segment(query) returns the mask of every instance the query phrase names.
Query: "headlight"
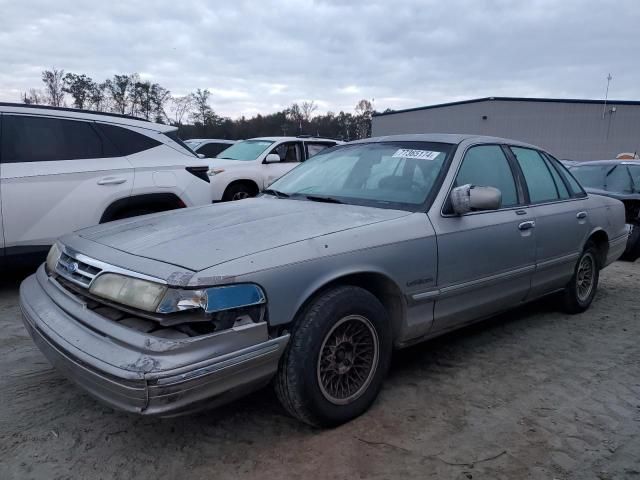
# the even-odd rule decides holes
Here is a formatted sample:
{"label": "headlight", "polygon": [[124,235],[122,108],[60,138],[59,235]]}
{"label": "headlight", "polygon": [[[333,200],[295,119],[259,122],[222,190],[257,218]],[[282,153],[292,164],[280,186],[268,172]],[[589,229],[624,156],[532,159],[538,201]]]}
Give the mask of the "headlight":
{"label": "headlight", "polygon": [[105,273],[97,277],[92,283],[89,291],[94,295],[135,308],[146,311],[155,312],[167,289],[165,285],[112,273]]}
{"label": "headlight", "polygon": [[46,261],[46,267],[49,273],[55,272],[58,261],[61,255],[61,251],[55,242],[50,249],[47,256]]}
{"label": "headlight", "polygon": [[235,284],[233,285],[223,286],[194,290],[185,290],[169,289],[167,293],[157,309],[158,313],[169,313],[197,308],[201,308],[207,313],[214,313],[246,307],[260,305],[266,303],[266,296],[260,287],[254,284]]}

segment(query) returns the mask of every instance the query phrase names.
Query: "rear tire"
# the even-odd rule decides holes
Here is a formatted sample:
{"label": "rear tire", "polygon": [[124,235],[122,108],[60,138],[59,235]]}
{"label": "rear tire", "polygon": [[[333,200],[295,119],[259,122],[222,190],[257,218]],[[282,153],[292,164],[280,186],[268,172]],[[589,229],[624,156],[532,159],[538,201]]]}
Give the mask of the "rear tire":
{"label": "rear tire", "polygon": [[391,328],[386,310],[376,297],[362,288],[351,286],[340,286],[322,293],[307,306],[296,321],[289,344],[281,360],[275,383],[276,394],[284,407],[292,416],[310,425],[318,427],[330,427],[342,424],[364,413],[376,398],[388,369],[392,350]]}
{"label": "rear tire", "polygon": [[574,314],[581,313],[587,310],[591,304],[598,288],[600,266],[598,261],[599,253],[596,245],[592,242],[588,242],[578,260],[575,267],[573,276],[567,285],[563,294],[563,308],[567,313]]}
{"label": "rear tire", "polygon": [[636,224],[632,226],[632,230],[630,233],[626,248],[620,259],[624,261],[635,262],[640,256],[640,225]]}

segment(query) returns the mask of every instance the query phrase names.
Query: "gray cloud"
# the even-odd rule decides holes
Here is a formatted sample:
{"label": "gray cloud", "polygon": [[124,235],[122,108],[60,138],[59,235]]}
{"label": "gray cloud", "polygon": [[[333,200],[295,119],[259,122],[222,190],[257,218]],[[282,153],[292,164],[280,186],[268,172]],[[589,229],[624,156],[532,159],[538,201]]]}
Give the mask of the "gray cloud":
{"label": "gray cloud", "polygon": [[491,95],[602,98],[607,72],[614,74],[610,96],[622,99],[638,99],[640,6],[636,0],[619,0],[614,3],[586,0],[512,2],[504,0],[458,1],[390,0],[350,1],[292,1],[286,0],[217,2],[190,0],[87,2],[74,1],[0,0],[3,27],[0,31],[0,100],[17,101],[21,91],[40,86],[40,71],[53,66],[102,80],[116,73],[139,72],[143,78],[155,80],[179,96],[199,87],[212,90],[212,105],[219,114],[234,116],[272,112],[298,100],[315,100],[323,110],[351,110],[360,98],[375,98],[376,109],[399,108]]}

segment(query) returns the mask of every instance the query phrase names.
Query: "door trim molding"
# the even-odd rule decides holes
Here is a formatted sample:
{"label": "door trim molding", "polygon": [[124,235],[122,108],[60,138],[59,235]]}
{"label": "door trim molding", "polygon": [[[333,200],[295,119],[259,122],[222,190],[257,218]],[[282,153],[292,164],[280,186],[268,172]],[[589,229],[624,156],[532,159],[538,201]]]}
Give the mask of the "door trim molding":
{"label": "door trim molding", "polygon": [[438,298],[450,296],[463,292],[480,288],[497,283],[510,278],[515,278],[526,275],[535,271],[536,265],[532,264],[526,266],[491,275],[468,281],[450,285],[439,289],[434,289],[416,293],[411,295],[412,300],[417,301],[430,301]]}

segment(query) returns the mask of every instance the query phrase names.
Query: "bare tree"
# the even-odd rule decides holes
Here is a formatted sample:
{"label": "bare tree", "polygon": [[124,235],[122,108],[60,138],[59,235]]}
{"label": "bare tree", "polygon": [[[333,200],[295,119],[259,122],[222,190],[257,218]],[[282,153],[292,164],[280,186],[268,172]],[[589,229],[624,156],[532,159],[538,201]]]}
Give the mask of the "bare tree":
{"label": "bare tree", "polygon": [[373,111],[373,102],[362,98],[355,106],[355,132],[356,138],[367,138],[371,136],[371,122]]}
{"label": "bare tree", "polygon": [[194,94],[190,94],[184,96],[172,97],[170,101],[173,117],[174,122],[178,125],[182,125],[183,120],[185,116],[189,117],[192,108],[194,104],[192,96]]}
{"label": "bare tree", "polygon": [[110,96],[113,110],[117,113],[124,114],[126,113],[129,102],[129,93],[132,84],[130,75],[114,75],[113,79],[109,79],[105,82],[106,88]]}
{"label": "bare tree", "polygon": [[207,130],[205,126],[215,123],[216,117],[215,113],[209,104],[210,91],[207,89],[202,90],[198,88],[191,96],[194,110],[191,114],[191,117],[194,123],[202,125],[203,131]]}
{"label": "bare tree", "polygon": [[63,106],[64,102],[64,91],[63,89],[64,85],[63,81],[64,75],[64,70],[58,70],[54,68],[51,70],[46,70],[42,72],[42,80],[45,86],[45,92],[49,104],[58,107]]}
{"label": "bare tree", "polygon": [[311,101],[304,101],[300,108],[303,121],[309,122],[312,118],[313,114],[318,108],[318,107],[313,100]]}
{"label": "bare tree", "polygon": [[47,104],[45,94],[40,90],[32,88],[27,92],[23,92],[21,99],[24,104],[43,105]]}
{"label": "bare tree", "polygon": [[107,94],[106,96],[107,88],[107,83],[105,82],[98,84],[94,82],[91,88],[88,101],[89,101],[90,108],[100,112],[108,110]]}

